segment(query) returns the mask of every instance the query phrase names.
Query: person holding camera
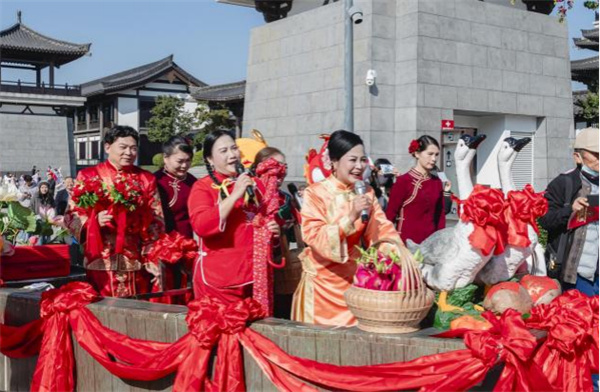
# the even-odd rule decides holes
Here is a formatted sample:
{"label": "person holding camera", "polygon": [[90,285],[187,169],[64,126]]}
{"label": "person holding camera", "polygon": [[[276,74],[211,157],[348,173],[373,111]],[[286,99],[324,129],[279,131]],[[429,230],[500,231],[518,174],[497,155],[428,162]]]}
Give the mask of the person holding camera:
{"label": "person holding camera", "polygon": [[548,231],[548,243],[546,252],[548,275],[560,280],[564,290],[576,289],[589,296],[598,295],[598,263],[599,257],[598,218],[599,132],[598,128],[585,128],[576,137],[573,156],[576,163],[576,168],[561,174],[549,183],[545,193],[549,208],[547,214],[539,220],[540,225]]}

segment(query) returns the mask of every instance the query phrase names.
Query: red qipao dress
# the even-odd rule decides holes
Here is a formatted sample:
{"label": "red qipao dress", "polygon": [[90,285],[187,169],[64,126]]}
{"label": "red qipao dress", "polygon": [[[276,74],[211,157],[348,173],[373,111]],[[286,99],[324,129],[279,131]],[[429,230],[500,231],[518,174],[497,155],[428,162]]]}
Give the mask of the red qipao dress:
{"label": "red qipao dress", "polygon": [[[146,257],[152,245],[164,230],[163,214],[155,178],[151,173],[132,165],[119,170],[109,162],[107,161],[90,168],[86,168],[79,172],[76,181],[84,183],[98,177],[106,187],[111,187],[118,175],[124,175],[135,181],[142,189],[144,204],[137,207],[135,211],[127,213],[122,252],[117,254],[118,228],[114,218],[112,224],[99,228],[102,247],[101,256],[92,258],[87,250],[88,232],[91,222],[87,211],[77,207],[73,201],[69,200],[69,207],[64,220],[67,227],[79,242],[83,244],[86,249],[84,263],[88,280],[103,296],[123,297],[148,292],[150,287],[150,276],[142,266],[147,262]],[[115,206],[108,205],[103,207],[115,216]]]}
{"label": "red qipao dress", "polygon": [[[256,204],[252,202],[246,203],[243,197],[239,199],[225,220],[221,222],[220,206],[221,200],[220,191],[221,187],[228,196],[232,190],[236,181],[218,173],[214,174],[222,186],[217,185],[209,175],[199,180],[193,186],[188,202],[188,206],[192,228],[199,238],[200,254],[195,264],[193,281],[195,298],[203,295],[218,298],[225,303],[231,303],[252,296],[253,272],[253,240],[254,232],[253,221],[258,209]],[[259,188],[255,188],[255,193],[260,203],[260,183],[256,183]]]}
{"label": "red qipao dress", "polygon": [[398,177],[392,188],[386,213],[387,218],[395,224],[403,242],[409,239],[418,244],[436,231],[445,228],[445,218],[443,188],[442,181],[436,176],[422,174],[414,169]]}
{"label": "red qipao dress", "polygon": [[[188,173],[185,178],[179,179],[171,175],[164,170],[159,170],[153,174],[156,179],[164,215],[166,232],[169,233],[175,231],[187,238],[193,239],[193,232],[188,211],[188,200],[193,186],[197,179],[196,177]],[[188,275],[187,271],[193,271],[193,265],[181,265],[181,261],[173,264],[169,263],[163,264],[163,290],[168,290],[182,288],[186,288],[191,275]],[[173,297],[165,297],[164,300],[170,303]],[[174,302],[182,302],[178,300]]]}

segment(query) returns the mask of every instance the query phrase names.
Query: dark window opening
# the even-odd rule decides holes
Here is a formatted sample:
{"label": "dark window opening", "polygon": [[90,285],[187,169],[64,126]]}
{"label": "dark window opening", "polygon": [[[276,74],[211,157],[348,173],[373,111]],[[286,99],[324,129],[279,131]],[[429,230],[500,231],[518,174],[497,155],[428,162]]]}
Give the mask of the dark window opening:
{"label": "dark window opening", "polygon": [[140,128],[145,128],[147,127],[147,123],[152,116],[151,110],[153,109],[157,102],[153,101],[140,101],[139,104],[139,120]]}
{"label": "dark window opening", "polygon": [[79,159],[86,159],[86,142],[79,142]]}
{"label": "dark window opening", "polygon": [[77,110],[77,118],[78,124],[85,124],[86,122],[86,113],[84,108],[81,108]]}
{"label": "dark window opening", "polygon": [[111,103],[105,103],[102,110],[103,112],[103,119],[105,124],[108,122],[113,122],[114,120],[114,115],[113,104]]}
{"label": "dark window opening", "polygon": [[91,144],[91,159],[95,159],[96,160],[100,158],[99,155],[99,141],[92,141]]}
{"label": "dark window opening", "polygon": [[89,107],[90,118],[90,122],[97,122],[99,119],[99,115],[98,106],[96,105]]}

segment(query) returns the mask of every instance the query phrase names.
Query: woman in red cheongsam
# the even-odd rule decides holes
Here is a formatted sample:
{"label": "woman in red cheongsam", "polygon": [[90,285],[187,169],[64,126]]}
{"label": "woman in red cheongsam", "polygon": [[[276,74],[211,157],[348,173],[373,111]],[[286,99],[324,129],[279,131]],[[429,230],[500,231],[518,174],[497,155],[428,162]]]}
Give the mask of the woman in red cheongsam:
{"label": "woman in red cheongsam", "polygon": [[[188,201],[188,206],[192,228],[200,240],[200,255],[194,269],[194,293],[196,298],[202,295],[207,295],[228,304],[252,295],[253,271],[253,237],[254,231],[252,222],[261,199],[260,183],[256,184],[248,174],[237,175],[236,166],[240,160],[240,152],[231,133],[219,130],[207,135],[204,142],[203,151],[206,166],[209,174],[195,183]],[[273,233],[279,234],[279,226],[274,222],[270,222],[268,227]],[[250,187],[254,189],[254,198],[249,198],[247,190]]]}
{"label": "woman in red cheongsam", "polygon": [[[162,145],[164,166],[161,170],[154,173],[157,183],[164,215],[166,233],[175,231],[187,238],[192,239],[193,235],[188,212],[188,199],[193,185],[198,179],[188,172],[193,156],[193,148],[189,140],[180,136],[174,136]],[[187,283],[191,278],[192,265],[182,265],[181,261],[173,264],[163,264],[163,290],[168,290],[188,287]],[[160,302],[175,303],[183,303],[183,298],[177,297],[163,297]]]}
{"label": "woman in red cheongsam", "polygon": [[433,173],[440,153],[439,143],[432,137],[425,135],[411,142],[408,152],[416,158],[416,164],[410,171],[398,177],[392,188],[386,213],[387,218],[395,224],[401,238],[404,243],[409,239],[416,243],[420,243],[437,230],[445,228],[444,191],[442,181]]}

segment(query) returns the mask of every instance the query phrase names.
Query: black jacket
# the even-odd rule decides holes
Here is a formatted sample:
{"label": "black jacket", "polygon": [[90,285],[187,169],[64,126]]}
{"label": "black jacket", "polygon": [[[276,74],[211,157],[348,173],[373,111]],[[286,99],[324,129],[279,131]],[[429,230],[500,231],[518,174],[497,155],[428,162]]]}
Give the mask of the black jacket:
{"label": "black jacket", "polygon": [[[548,240],[546,256],[548,260],[555,259],[560,266],[557,270],[551,270],[549,265],[548,274],[552,277],[558,278],[563,282],[575,284],[577,279],[577,268],[585,240],[585,228],[581,227],[575,230],[567,230],[567,225],[572,213],[572,203],[578,197],[590,193],[590,186],[583,188],[580,169],[577,168],[566,173],[561,174],[548,185],[545,196],[548,201],[548,212],[539,221],[541,226],[548,231]],[[560,248],[561,237],[565,238],[563,250]]]}
{"label": "black jacket", "polygon": [[[548,231],[548,243],[553,245],[556,250],[561,233],[566,233],[568,221],[572,213],[572,204],[582,186],[580,172],[580,168],[575,169],[561,174],[550,182],[546,190],[545,197],[548,201],[548,211],[539,221],[542,227]],[[567,181],[570,181],[572,185],[569,195],[566,195],[567,189]]]}

